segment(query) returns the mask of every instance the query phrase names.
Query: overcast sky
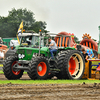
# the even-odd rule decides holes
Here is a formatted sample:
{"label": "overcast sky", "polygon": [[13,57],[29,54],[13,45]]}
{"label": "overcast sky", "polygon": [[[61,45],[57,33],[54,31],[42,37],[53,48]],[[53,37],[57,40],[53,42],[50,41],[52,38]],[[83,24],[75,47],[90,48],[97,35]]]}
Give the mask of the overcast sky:
{"label": "overcast sky", "polygon": [[30,10],[36,15],[34,16],[37,21],[45,21],[47,23],[47,27],[46,29],[52,33],[58,33],[62,31],[65,31],[69,33],[73,33],[81,40],[84,33],[87,33],[91,35],[91,37],[97,40],[99,40],[99,31],[98,27],[100,24],[100,0],[0,0],[0,16],[6,16],[8,15],[8,11],[11,11],[13,7],[14,8],[18,9],[21,8],[27,8],[27,10]]}

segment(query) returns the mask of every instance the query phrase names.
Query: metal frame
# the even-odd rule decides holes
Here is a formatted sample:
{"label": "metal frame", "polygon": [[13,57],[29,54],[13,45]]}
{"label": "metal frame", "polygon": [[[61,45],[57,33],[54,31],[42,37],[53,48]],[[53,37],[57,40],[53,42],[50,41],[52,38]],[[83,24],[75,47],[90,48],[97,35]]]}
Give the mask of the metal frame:
{"label": "metal frame", "polygon": [[[55,35],[55,37],[69,37],[69,48],[70,46],[71,40],[71,36],[59,34],[51,33],[47,33],[48,35]],[[50,36],[52,37],[54,36]],[[58,35],[60,36],[57,36]],[[60,45],[61,45],[61,44],[60,43]]]}

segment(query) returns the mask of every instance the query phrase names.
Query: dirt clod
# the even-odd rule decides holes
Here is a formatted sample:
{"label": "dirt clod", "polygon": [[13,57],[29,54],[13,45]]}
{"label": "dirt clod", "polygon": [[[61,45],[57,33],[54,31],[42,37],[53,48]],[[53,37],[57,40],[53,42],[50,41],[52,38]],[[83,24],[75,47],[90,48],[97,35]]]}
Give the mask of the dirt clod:
{"label": "dirt clod", "polygon": [[82,85],[85,85],[85,83],[84,81]]}
{"label": "dirt clod", "polygon": [[94,82],[93,87],[96,87],[97,83],[95,83]]}

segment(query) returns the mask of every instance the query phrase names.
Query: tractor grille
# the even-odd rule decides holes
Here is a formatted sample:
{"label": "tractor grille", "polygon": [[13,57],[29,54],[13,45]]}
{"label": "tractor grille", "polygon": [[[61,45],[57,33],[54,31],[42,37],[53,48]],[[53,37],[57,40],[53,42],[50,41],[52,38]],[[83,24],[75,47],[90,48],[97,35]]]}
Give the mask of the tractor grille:
{"label": "tractor grille", "polygon": [[27,54],[32,54],[32,50],[26,50]]}
{"label": "tractor grille", "polygon": [[25,50],[21,49],[19,49],[18,52],[20,54],[25,54]]}

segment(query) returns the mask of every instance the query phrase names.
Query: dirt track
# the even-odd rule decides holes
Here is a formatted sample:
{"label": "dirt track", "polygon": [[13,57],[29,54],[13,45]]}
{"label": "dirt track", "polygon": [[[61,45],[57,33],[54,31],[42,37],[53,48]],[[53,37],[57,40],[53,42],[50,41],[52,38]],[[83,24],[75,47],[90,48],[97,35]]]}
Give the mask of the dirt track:
{"label": "dirt track", "polygon": [[[24,85],[20,84],[14,84],[8,83],[10,84],[0,85],[0,100],[100,100],[100,84],[76,84],[78,85],[72,84],[22,84]],[[24,79],[30,79],[27,75],[26,73],[21,79],[23,80]],[[0,74],[0,79],[2,80],[6,80],[6,79],[3,74],[1,76]]]}
{"label": "dirt track", "polygon": [[34,85],[30,84],[26,85],[27,84],[22,85],[16,84],[7,84],[5,85],[0,85],[0,99],[3,100],[7,99],[8,100],[25,100],[23,99],[30,100],[62,100],[60,99],[65,100],[82,100],[80,99],[85,100],[100,100],[100,87],[96,86],[95,88],[93,85],[81,85],[77,84],[79,85],[72,84],[74,85],[70,84],[48,84]]}
{"label": "dirt track", "polygon": [[[22,81],[24,79],[29,80],[30,79],[28,75],[26,74],[24,74],[21,79]],[[2,74],[0,74],[0,80],[7,80],[7,78],[4,78],[6,77]]]}

